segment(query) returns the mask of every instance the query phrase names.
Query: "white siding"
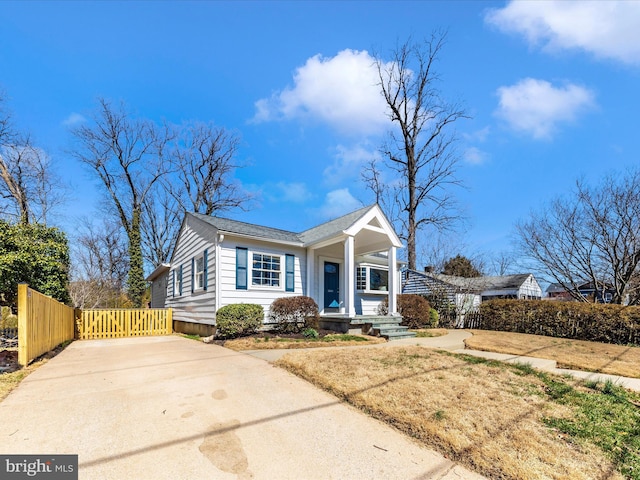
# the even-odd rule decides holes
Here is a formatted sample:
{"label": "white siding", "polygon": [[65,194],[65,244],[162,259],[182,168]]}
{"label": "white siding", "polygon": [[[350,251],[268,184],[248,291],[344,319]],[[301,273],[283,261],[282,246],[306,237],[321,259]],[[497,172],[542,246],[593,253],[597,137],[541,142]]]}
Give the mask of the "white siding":
{"label": "white siding", "polygon": [[166,297],[168,289],[168,284],[169,274],[170,273],[166,272],[153,280],[151,288],[151,308],[165,308]]}
{"label": "white siding", "polygon": [[366,294],[356,293],[355,301],[356,315],[378,315],[379,313],[378,308],[382,302],[386,299],[388,295],[380,294]]}
{"label": "white siding", "polygon": [[[225,238],[220,247],[219,272],[220,290],[219,307],[237,303],[249,303],[261,305],[265,311],[265,322],[268,322],[269,307],[274,300],[282,297],[307,295],[306,276],[306,249],[300,247],[281,245],[257,240],[240,238],[225,234]],[[279,287],[259,287],[251,285],[251,268],[253,252],[282,256],[281,269],[281,279]],[[248,248],[247,290],[236,289],[236,247]],[[295,255],[295,267],[294,272],[295,284],[293,293],[285,291],[285,265],[284,260],[286,254]]]}
{"label": "white siding", "polygon": [[[215,298],[216,286],[215,271],[216,257],[215,252],[216,230],[197,219],[187,216],[179,237],[167,277],[167,293],[166,306],[174,308],[173,316],[174,320],[201,323],[213,324],[215,320]],[[206,248],[208,250],[207,267],[207,291],[201,290],[192,293],[192,259],[203,255]],[[180,295],[178,285],[178,273],[181,265],[183,274],[182,295]]]}

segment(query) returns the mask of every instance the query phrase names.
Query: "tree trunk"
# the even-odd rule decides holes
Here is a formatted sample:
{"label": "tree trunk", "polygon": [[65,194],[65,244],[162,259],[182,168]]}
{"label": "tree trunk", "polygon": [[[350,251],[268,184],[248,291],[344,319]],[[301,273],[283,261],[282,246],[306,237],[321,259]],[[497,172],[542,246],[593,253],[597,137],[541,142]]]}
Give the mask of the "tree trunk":
{"label": "tree trunk", "polygon": [[142,301],[146,287],[143,270],[143,260],[141,242],[140,207],[133,209],[132,215],[132,219],[130,228],[128,232],[129,244],[130,268],[128,278],[128,289],[129,297],[132,302],[134,307],[138,308],[142,307]]}

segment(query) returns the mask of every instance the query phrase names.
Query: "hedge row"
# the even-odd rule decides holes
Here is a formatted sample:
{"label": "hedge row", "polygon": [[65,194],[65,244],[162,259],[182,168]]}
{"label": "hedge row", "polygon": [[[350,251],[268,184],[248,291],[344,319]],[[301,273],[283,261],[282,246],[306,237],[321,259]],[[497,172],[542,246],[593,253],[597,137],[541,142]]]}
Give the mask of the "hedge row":
{"label": "hedge row", "polygon": [[626,345],[640,345],[640,307],[572,302],[563,302],[512,300],[492,300],[480,304],[480,324],[476,328],[490,330],[506,331],[601,342]]}

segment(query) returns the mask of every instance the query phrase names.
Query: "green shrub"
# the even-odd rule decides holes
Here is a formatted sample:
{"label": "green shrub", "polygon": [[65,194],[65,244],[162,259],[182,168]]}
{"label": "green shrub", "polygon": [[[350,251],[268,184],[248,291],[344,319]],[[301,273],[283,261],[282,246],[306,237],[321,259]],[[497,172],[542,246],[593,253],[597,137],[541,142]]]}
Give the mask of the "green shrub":
{"label": "green shrub", "polygon": [[318,339],[319,337],[318,331],[312,328],[306,328],[302,333],[305,338],[312,339]]}
{"label": "green shrub", "polygon": [[17,328],[18,324],[18,320],[17,315],[12,314],[12,309],[8,306],[4,306],[0,308],[0,329],[11,328]]}
{"label": "green shrub", "polygon": [[560,302],[525,300],[490,300],[480,305],[480,329],[516,332],[563,338],[567,338],[625,345],[630,344],[640,345],[640,307],[573,302]]}
{"label": "green shrub", "polygon": [[430,328],[434,328],[438,326],[439,324],[439,315],[438,311],[434,308],[431,308],[429,313],[430,323]]}
{"label": "green shrub", "polygon": [[295,296],[291,297],[284,297],[276,299],[270,306],[270,320],[275,323],[275,328],[278,332],[285,333],[299,333],[306,328],[317,328],[319,315],[317,303],[311,298],[306,296]]}
{"label": "green shrub", "polygon": [[[402,317],[402,324],[412,329],[421,328],[428,328],[433,326],[431,316],[431,308],[429,303],[423,296],[414,294],[399,294],[397,297],[397,308],[398,312]],[[384,315],[388,314],[388,298],[385,298],[381,304],[378,310],[380,314]]]}
{"label": "green shrub", "polygon": [[216,336],[223,338],[233,338],[254,333],[261,327],[264,316],[264,311],[262,305],[252,304],[233,304],[222,307],[218,310],[216,316]]}

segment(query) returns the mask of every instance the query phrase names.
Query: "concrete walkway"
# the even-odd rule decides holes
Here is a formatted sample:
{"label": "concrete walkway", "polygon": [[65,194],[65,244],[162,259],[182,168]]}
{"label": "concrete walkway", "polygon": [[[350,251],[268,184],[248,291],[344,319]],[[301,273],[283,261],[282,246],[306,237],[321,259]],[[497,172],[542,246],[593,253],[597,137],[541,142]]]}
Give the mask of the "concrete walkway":
{"label": "concrete walkway", "polygon": [[176,336],[112,340],[78,341],[30,375],[0,405],[0,449],[5,454],[79,454],[79,479],[193,480],[206,479],[477,479],[481,477],[459,466],[287,372],[251,356]]}
{"label": "concrete walkway", "polygon": [[[528,364],[537,369],[560,375],[570,375],[578,378],[604,382],[609,380],[616,384],[635,391],[640,391],[640,379],[590,372],[557,368],[557,361],[539,358],[466,349],[464,340],[472,336],[471,332],[464,330],[449,330],[447,335],[427,338],[415,338],[396,340],[385,343],[355,348],[379,348],[415,345],[446,350],[453,352],[512,363]],[[291,350],[253,350],[244,352],[259,358],[273,362]],[[355,347],[332,347],[336,348],[353,348]]]}

